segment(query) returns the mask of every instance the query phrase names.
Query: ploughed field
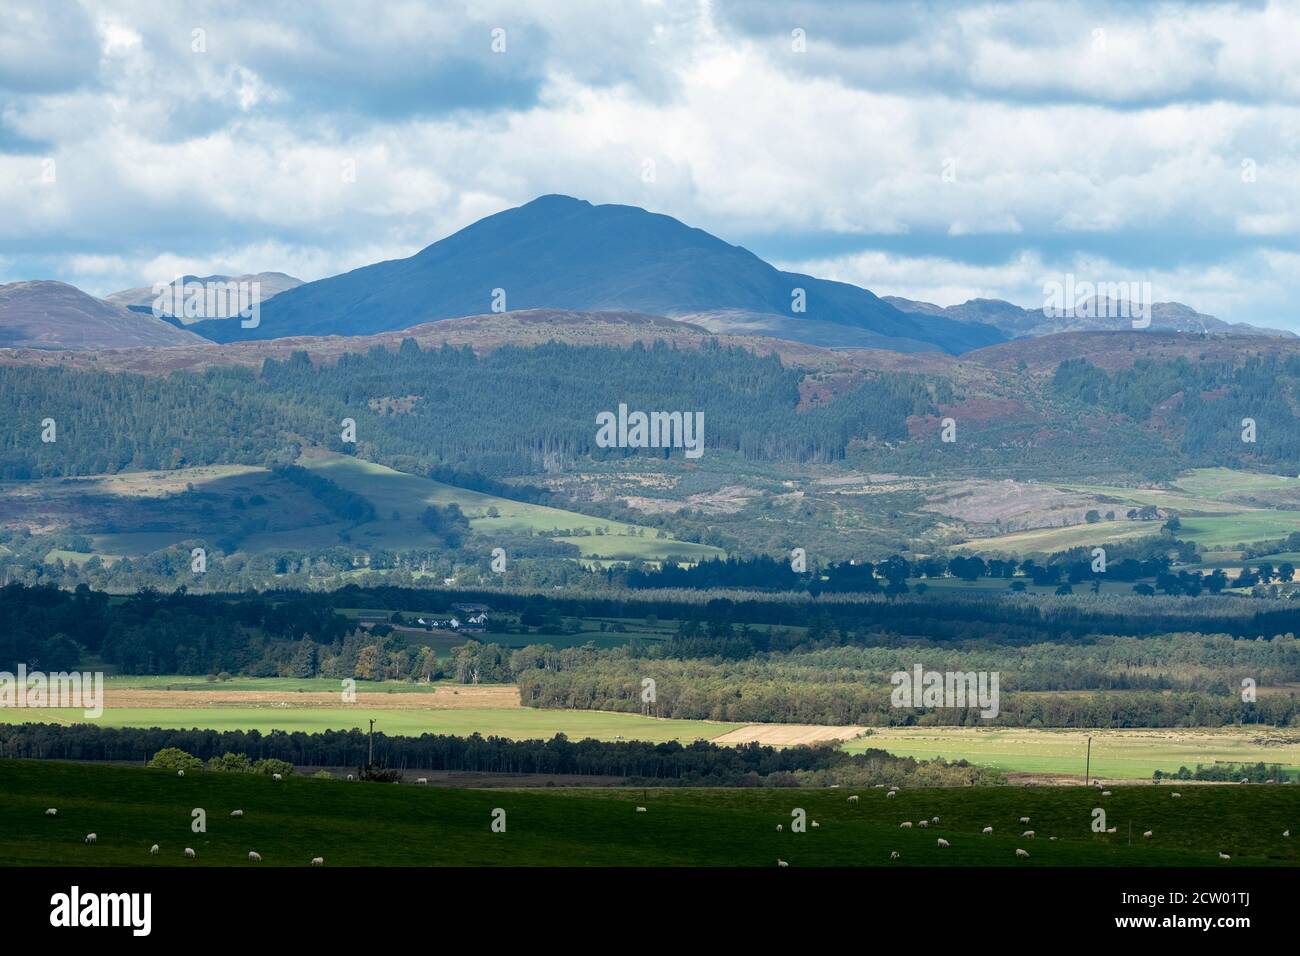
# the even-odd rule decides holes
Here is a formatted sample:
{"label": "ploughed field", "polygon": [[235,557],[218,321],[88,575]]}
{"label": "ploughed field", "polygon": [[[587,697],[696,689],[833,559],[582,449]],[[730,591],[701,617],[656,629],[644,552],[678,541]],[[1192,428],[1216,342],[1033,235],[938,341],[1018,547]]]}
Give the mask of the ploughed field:
{"label": "ploughed field", "polygon": [[[0,865],[153,866],[306,866],[319,855],[327,866],[394,865],[634,866],[685,865],[775,866],[780,858],[792,867],[825,866],[1053,865],[1184,866],[1297,865],[1297,837],[1282,837],[1283,830],[1300,833],[1300,786],[1115,786],[1110,797],[1087,787],[915,789],[886,798],[884,789],[740,789],[472,790],[325,780],[293,776],[280,781],[260,775],[195,772],[183,778],[159,769],[0,759]],[[1115,834],[1092,833],[1093,810],[1100,806]],[[192,810],[206,810],[207,833],[191,832]],[[806,811],[808,830],[792,832],[792,811]],[[506,832],[491,831],[496,809],[505,810]],[[937,816],[941,821],[922,830],[914,824]],[[260,853],[262,863],[248,863],[249,851]],[[193,861],[182,857],[186,846],[197,852]],[[97,833],[97,844],[84,844],[88,832]],[[1016,848],[1027,849],[1029,859],[1016,858]]]}

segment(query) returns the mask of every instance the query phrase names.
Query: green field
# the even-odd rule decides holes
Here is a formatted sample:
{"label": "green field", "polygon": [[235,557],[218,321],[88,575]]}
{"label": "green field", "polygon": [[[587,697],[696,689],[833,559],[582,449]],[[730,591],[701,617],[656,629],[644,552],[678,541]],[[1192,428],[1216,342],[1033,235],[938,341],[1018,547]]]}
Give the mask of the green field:
{"label": "green field", "polygon": [[208,707],[108,707],[98,720],[87,720],[82,710],[54,709],[0,709],[0,722],[89,723],[107,727],[183,729],[283,731],[308,733],[366,727],[370,718],[376,719],[375,729],[389,735],[414,736],[425,734],[502,736],[514,739],[549,739],[560,732],[574,739],[669,741],[689,742],[717,737],[744,725],[720,722],[664,719],[609,712],[523,708],[409,709],[368,708],[363,705],[320,707],[241,706],[237,704]]}
{"label": "green field", "polygon": [[876,747],[901,756],[957,758],[1011,772],[1084,775],[1088,736],[1092,736],[1091,767],[1093,777],[1116,779],[1147,779],[1156,770],[1175,773],[1182,765],[1193,769],[1197,763],[1210,764],[1216,761],[1281,764],[1292,777],[1300,772],[1300,732],[1272,731],[1265,728],[1213,730],[1179,729],[1110,730],[986,729],[916,727],[910,728],[879,728],[872,734],[847,743],[844,748],[853,753]]}
{"label": "green field", "polygon": [[[266,776],[196,772],[181,778],[167,772],[117,766],[0,760],[0,866],[307,866],[312,857],[323,856],[326,866],[775,866],[778,857],[793,866],[1188,866],[1297,865],[1296,841],[1281,837],[1284,828],[1300,833],[1300,787],[1181,787],[1182,799],[1172,800],[1170,786],[1117,788],[1105,799],[1092,787],[906,789],[890,800],[878,789],[861,790],[858,804],[846,801],[851,790],[736,789],[732,790],[461,790],[317,780],[295,775],[277,783]],[[801,808],[821,826],[797,834],[790,829],[793,808]],[[1117,834],[1091,833],[1092,810],[1101,805]],[[900,830],[899,821],[937,817],[942,821],[928,829]],[[207,812],[207,833],[191,832],[191,811],[197,807]],[[506,811],[506,833],[492,833],[489,823],[496,808]],[[1036,838],[1021,837],[1020,816],[1029,816]],[[264,862],[249,864],[247,854],[255,849]],[[1029,860],[1015,858],[1016,847],[1028,848]],[[185,846],[197,851],[194,861],[182,858]],[[87,832],[98,834],[95,846],[83,843]],[[154,842],[161,847],[157,858],[147,853]]]}
{"label": "green field", "polygon": [[[510,500],[437,482],[348,456],[332,455],[301,459],[301,464],[371,501],[379,515],[386,518],[396,511],[403,520],[377,520],[359,526],[351,531],[354,542],[393,548],[428,546],[430,537],[419,524],[418,517],[430,504],[442,507],[455,503],[470,520],[472,530],[482,533],[536,534],[570,530],[578,534],[559,536],[557,540],[575,544],[586,558],[662,560],[673,555],[689,561],[726,554],[718,548],[658,537],[653,529],[544,506]],[[496,516],[488,515],[488,508],[496,508]]]}

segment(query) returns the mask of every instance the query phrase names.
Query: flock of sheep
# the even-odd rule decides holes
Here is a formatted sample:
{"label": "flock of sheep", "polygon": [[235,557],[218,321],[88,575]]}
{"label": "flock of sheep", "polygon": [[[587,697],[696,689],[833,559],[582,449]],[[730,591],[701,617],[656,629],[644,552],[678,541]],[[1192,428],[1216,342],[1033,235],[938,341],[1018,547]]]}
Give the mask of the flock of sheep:
{"label": "flock of sheep", "polygon": [[[941,819],[937,815],[930,820],[923,819],[915,823],[916,828],[928,828],[932,823],[937,825]],[[1029,852],[1021,847],[1014,850],[1016,859],[1029,859]],[[899,790],[898,786],[891,786],[886,794],[886,799],[895,798]],[[937,848],[950,848],[951,845],[947,839],[937,838]],[[1022,832],[1022,838],[1032,839],[1036,837],[1036,832],[1030,828]],[[899,829],[911,829],[915,826],[912,821],[904,821],[899,824]],[[986,836],[992,835],[994,830],[993,826],[985,826],[980,833]],[[857,804],[860,800],[859,795],[852,795],[847,798],[849,804]],[[890,860],[900,860],[901,854],[895,850],[890,852]],[[1152,829],[1142,832],[1143,839],[1150,839],[1154,836]],[[1219,850],[1218,857],[1222,860],[1230,860],[1232,856]],[[1019,824],[1028,825],[1031,819],[1027,816],[1019,817]],[[1113,796],[1112,791],[1101,789],[1100,796],[1105,797]],[[780,867],[788,867],[788,862],[779,858],[776,863]],[[1117,833],[1117,827],[1110,827],[1104,831],[1109,834]],[[1171,798],[1181,799],[1181,792],[1171,792]],[[1289,827],[1281,835],[1288,839],[1291,835]],[[775,827],[778,832],[783,831],[783,825],[779,824]],[[811,825],[816,828],[820,825],[814,820]],[[1058,837],[1052,836],[1048,840],[1056,841]]]}
{"label": "flock of sheep", "polygon": [[[96,845],[98,840],[97,833],[91,832],[86,835],[84,842],[88,845]],[[196,859],[196,853],[193,848],[185,847],[182,854],[185,859]],[[249,862],[262,862],[262,856],[255,851],[250,851],[247,856]],[[158,856],[160,852],[160,845],[155,843],[148,850],[149,856]],[[318,856],[311,859],[310,864],[314,866],[324,866],[324,858]],[[245,814],[241,808],[231,811],[230,816],[236,819],[242,818]],[[55,817],[58,813],[57,808],[49,808],[45,810],[46,817]],[[178,775],[183,776],[183,771],[179,771]],[[276,774],[277,779],[281,776]]]}

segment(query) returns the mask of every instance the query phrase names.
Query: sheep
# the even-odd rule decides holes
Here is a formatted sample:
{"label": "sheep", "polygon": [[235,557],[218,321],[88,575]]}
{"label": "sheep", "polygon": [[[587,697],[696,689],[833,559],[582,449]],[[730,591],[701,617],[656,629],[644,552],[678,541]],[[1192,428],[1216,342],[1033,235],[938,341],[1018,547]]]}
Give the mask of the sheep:
{"label": "sheep", "polygon": [[248,858],[249,862],[262,862],[262,857],[258,853],[254,851],[249,851]]}
{"label": "sheep", "polygon": [[1029,855],[1026,850],[1018,848],[1014,851],[1017,858],[1024,858],[1028,859]]}
{"label": "sheep", "polygon": [[900,824],[900,828],[912,828],[913,824],[909,821]]}
{"label": "sheep", "polygon": [[778,867],[783,868],[788,867],[788,862],[778,858],[777,863]]}
{"label": "sheep", "polygon": [[819,828],[820,824],[815,820],[814,819],[811,823],[812,828]]}
{"label": "sheep", "polygon": [[84,842],[88,845],[97,843],[97,834],[92,832],[87,834]]}
{"label": "sheep", "polygon": [[160,848],[158,844],[155,844],[150,847],[149,854],[152,856],[156,856],[160,853]]}
{"label": "sheep", "polygon": [[1106,830],[1106,833],[1111,834],[1113,834],[1117,832],[1117,827],[1111,827]]}
{"label": "sheep", "polygon": [[1036,834],[1035,830],[1027,830],[1022,833],[1022,837],[1029,838],[1035,838]]}
{"label": "sheep", "polygon": [[278,773],[274,773],[272,776],[274,781],[282,781],[282,774]]}
{"label": "sheep", "polygon": [[886,798],[895,798],[897,791],[892,790],[887,792]]}
{"label": "sheep", "polygon": [[891,785],[889,788],[890,791],[898,791],[900,788],[896,785]]}
{"label": "sheep", "polygon": [[890,860],[895,860],[900,858],[900,854],[896,851],[892,851],[890,855]]}
{"label": "sheep", "polygon": [[940,848],[948,848],[950,845],[948,841],[940,837],[937,841],[937,846]]}
{"label": "sheep", "polygon": [[1150,839],[1153,835],[1153,831],[1149,830],[1148,831],[1144,831],[1142,835],[1144,839]]}
{"label": "sheep", "polygon": [[348,781],[354,781],[355,779],[354,775],[352,774],[347,774],[346,779]]}
{"label": "sheep", "polygon": [[1172,798],[1181,798],[1181,794],[1177,792],[1174,792],[1170,794]]}
{"label": "sheep", "polygon": [[1243,778],[1240,780],[1240,784],[1248,784],[1249,782],[1248,778]]}
{"label": "sheep", "polygon": [[647,808],[643,806],[636,806],[635,812],[639,813],[643,813],[647,812]]}
{"label": "sheep", "polygon": [[1223,860],[1229,860],[1231,859],[1230,855],[1221,851],[1218,853],[1218,857]]}
{"label": "sheep", "polygon": [[852,795],[848,797],[848,802],[852,803],[856,803],[860,800],[858,795]]}
{"label": "sheep", "polygon": [[418,785],[428,785],[428,778],[424,777],[419,777],[421,778],[417,778],[416,783]]}
{"label": "sheep", "polygon": [[185,858],[190,859],[194,859],[196,855],[194,849],[186,847],[183,854]]}
{"label": "sheep", "polygon": [[324,862],[323,857],[314,857],[311,861],[311,866],[323,866]]}
{"label": "sheep", "polygon": [[52,817],[57,815],[57,808],[48,808],[45,812],[45,816],[50,816]]}
{"label": "sheep", "polygon": [[242,818],[243,814],[242,809],[238,809],[231,811],[230,816],[233,818]]}
{"label": "sheep", "polygon": [[991,835],[993,832],[993,826],[986,826],[981,832],[985,835]]}
{"label": "sheep", "polygon": [[1049,841],[1056,841],[1058,837],[1054,836],[1050,836],[1052,837],[1049,837]]}
{"label": "sheep", "polygon": [[182,769],[183,770],[178,770],[178,774],[177,772],[178,777],[182,777],[182,779],[185,775],[185,771]]}
{"label": "sheep", "polygon": [[939,824],[940,820],[938,816],[934,816],[936,817],[933,817],[931,822],[935,824]]}
{"label": "sheep", "polygon": [[1291,836],[1289,828],[1283,832],[1282,836],[1286,838],[1288,838]]}
{"label": "sheep", "polygon": [[777,832],[783,832],[783,825],[779,823],[776,827]]}
{"label": "sheep", "polygon": [[1022,824],[1026,824],[1030,822],[1030,818],[1026,816],[1020,818],[1019,821]]}
{"label": "sheep", "polygon": [[920,820],[917,825],[921,828],[927,828],[929,824],[927,820]]}
{"label": "sheep", "polygon": [[1100,793],[1102,797],[1108,797],[1112,796],[1112,792],[1108,790],[1104,790]]}

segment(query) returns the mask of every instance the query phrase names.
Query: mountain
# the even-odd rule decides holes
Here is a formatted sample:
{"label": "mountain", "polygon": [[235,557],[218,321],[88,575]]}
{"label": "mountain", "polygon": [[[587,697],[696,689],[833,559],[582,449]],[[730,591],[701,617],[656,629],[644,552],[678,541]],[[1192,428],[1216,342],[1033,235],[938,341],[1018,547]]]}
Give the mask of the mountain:
{"label": "mountain", "polygon": [[[1094,315],[1048,316],[1043,309],[1029,310],[998,299],[972,299],[962,304],[946,307],[894,296],[885,296],[883,300],[906,313],[992,325],[1011,337],[1051,335],[1064,332],[1129,331],[1133,329],[1131,318],[1105,318],[1120,314],[1112,300],[1091,299],[1091,308],[1075,311],[1091,311]],[[1176,302],[1152,303],[1150,329],[1171,332],[1202,332],[1263,337],[1294,338],[1294,333],[1254,326],[1244,323],[1229,323]]]}
{"label": "mountain", "polygon": [[[641,312],[676,318],[706,314],[754,315],[769,323],[781,319],[781,336],[817,342],[821,328],[833,331],[843,344],[911,351],[960,352],[1001,342],[1006,336],[992,327],[947,318],[907,315],[863,288],[778,270],[748,251],[667,216],[624,205],[596,205],[570,197],[550,195],[479,221],[405,259],[378,263],[282,292],[262,307],[260,326],[250,330],[222,320],[195,323],[193,330],[216,341],[307,335],[360,335],[403,328],[431,321],[485,313],[493,307],[494,289],[504,290],[506,308]],[[804,289],[806,312],[791,312],[795,289]]]}
{"label": "mountain", "polygon": [[[303,285],[303,280],[280,272],[263,272],[236,276],[212,275],[203,277],[188,275],[180,277],[181,284],[196,282],[202,284],[217,283],[255,282],[259,284],[260,301],[264,303],[279,293]],[[139,312],[151,312],[156,297],[152,286],[143,286],[115,292],[104,297],[105,301]],[[186,325],[193,324],[194,320],[181,316],[177,320]]]}
{"label": "mountain", "polygon": [[203,339],[187,331],[178,329],[150,315],[143,315],[94,297],[66,283],[42,280],[17,282],[0,285],[0,348],[81,349],[188,345],[201,344]]}

